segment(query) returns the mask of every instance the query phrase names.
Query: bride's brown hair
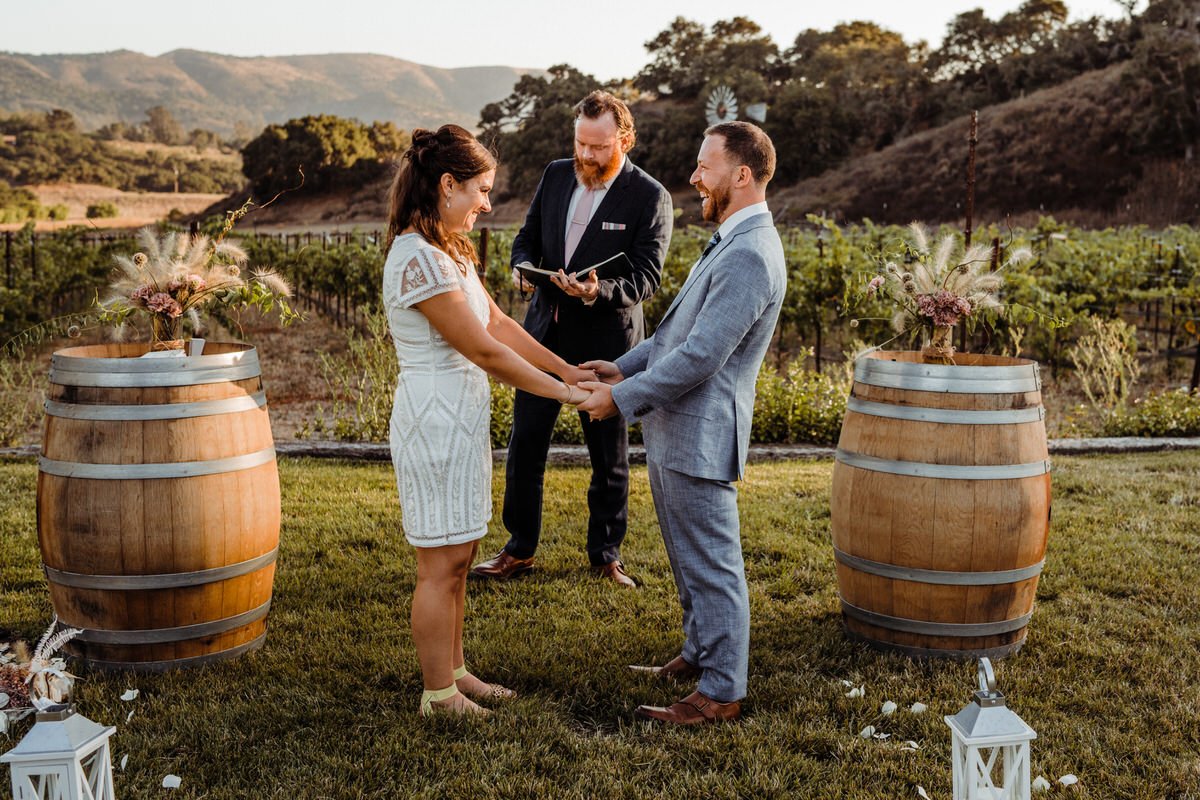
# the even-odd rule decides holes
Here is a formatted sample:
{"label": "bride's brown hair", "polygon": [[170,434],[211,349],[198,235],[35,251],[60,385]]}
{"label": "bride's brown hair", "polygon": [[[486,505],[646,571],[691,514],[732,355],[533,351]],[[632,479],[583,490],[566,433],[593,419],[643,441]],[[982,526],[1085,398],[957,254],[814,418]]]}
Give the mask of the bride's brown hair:
{"label": "bride's brown hair", "polygon": [[461,183],[496,168],[496,158],[470,132],[458,125],[446,124],[434,131],[418,128],[412,132],[412,144],[403,156],[389,193],[390,201],[387,247],[406,228],[412,227],[429,242],[458,260],[478,265],[479,261],[474,245],[464,233],[447,233],[442,223],[438,209],[441,199],[439,183],[443,175],[448,174]]}

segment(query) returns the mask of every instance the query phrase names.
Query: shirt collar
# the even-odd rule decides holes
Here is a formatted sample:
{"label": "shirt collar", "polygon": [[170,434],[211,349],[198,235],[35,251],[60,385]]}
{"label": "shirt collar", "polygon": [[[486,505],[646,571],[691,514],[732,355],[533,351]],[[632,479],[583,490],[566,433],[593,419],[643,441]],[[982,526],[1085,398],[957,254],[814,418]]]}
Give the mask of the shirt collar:
{"label": "shirt collar", "polygon": [[764,213],[770,213],[766,202],[762,201],[743,208],[729,216],[719,227],[717,231],[721,238],[723,239],[730,235],[735,228],[747,219],[756,215]]}

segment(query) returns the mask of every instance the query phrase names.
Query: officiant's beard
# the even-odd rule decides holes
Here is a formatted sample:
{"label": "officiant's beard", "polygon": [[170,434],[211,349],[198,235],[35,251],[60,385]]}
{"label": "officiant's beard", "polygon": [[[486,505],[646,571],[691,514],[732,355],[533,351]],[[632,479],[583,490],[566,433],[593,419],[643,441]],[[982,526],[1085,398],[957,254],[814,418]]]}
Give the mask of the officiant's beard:
{"label": "officiant's beard", "polygon": [[619,147],[614,146],[612,154],[606,163],[582,160],[577,153],[574,157],[574,168],[577,179],[583,186],[592,189],[597,189],[601,188],[618,174],[621,164],[622,152]]}

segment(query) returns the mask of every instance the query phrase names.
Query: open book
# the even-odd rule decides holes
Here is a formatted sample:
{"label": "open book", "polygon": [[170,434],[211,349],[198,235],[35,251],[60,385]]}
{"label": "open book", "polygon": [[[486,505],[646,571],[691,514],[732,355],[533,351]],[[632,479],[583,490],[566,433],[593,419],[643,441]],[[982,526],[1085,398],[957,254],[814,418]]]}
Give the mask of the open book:
{"label": "open book", "polygon": [[[632,263],[624,251],[622,251],[600,262],[568,274],[572,274],[578,279],[586,279],[590,273],[618,259],[622,259],[632,267]],[[526,272],[538,273],[551,276],[559,274],[557,270],[549,270],[537,267],[528,262],[523,262],[514,266],[515,268]]]}

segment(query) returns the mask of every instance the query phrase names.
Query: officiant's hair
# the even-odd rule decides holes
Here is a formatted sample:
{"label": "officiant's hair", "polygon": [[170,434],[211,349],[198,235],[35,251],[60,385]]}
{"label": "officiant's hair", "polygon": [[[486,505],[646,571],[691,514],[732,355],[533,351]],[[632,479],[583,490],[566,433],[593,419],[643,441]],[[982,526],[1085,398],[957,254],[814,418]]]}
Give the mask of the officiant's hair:
{"label": "officiant's hair", "polygon": [[736,164],[748,166],[758,186],[765,186],[773,176],[776,165],[776,152],[770,137],[759,127],[745,121],[732,121],[714,125],[705,130],[705,136],[717,135],[723,137],[725,150]]}
{"label": "officiant's hair", "polygon": [[628,152],[636,142],[636,129],[633,116],[627,105],[613,94],[602,90],[594,90],[585,97],[574,106],[575,120],[585,117],[592,119],[598,119],[606,113],[611,113],[616,124],[619,136],[627,137],[623,152]]}
{"label": "officiant's hair", "polygon": [[446,124],[434,131],[418,128],[413,130],[411,147],[404,153],[389,193],[390,200],[387,249],[404,229],[412,226],[431,244],[445,251],[454,259],[479,265],[479,260],[474,245],[465,234],[447,232],[443,227],[438,209],[441,199],[439,183],[444,174],[450,174],[456,181],[464,182],[497,167],[496,157],[467,130],[455,124]]}

